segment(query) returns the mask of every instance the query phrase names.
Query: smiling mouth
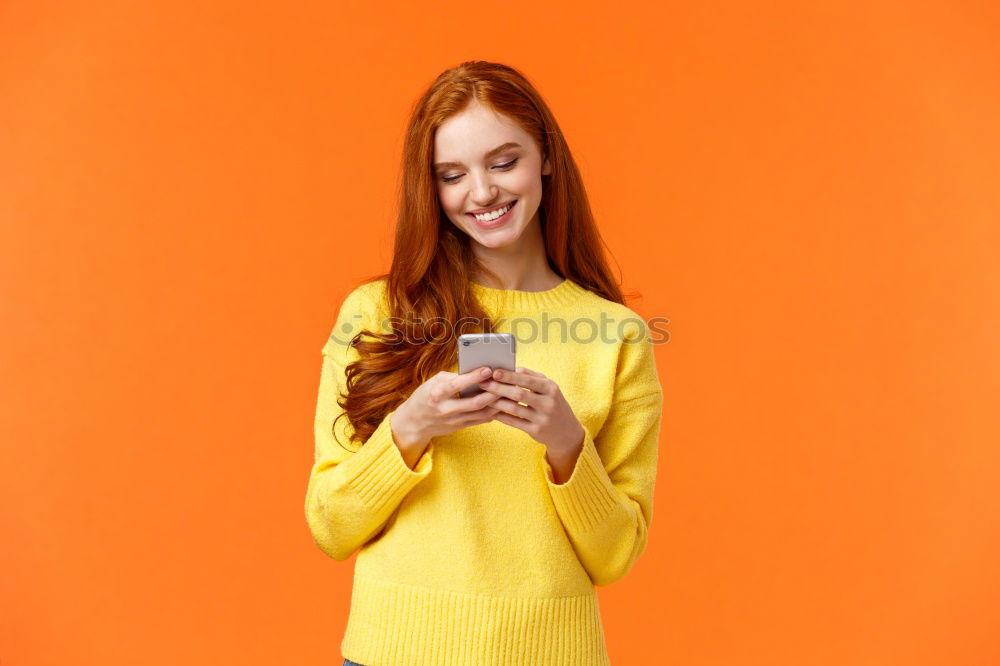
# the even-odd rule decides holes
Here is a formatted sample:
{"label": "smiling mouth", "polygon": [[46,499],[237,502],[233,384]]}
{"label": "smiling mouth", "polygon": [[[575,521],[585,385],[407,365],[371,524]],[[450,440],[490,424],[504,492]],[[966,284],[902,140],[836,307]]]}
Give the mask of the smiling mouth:
{"label": "smiling mouth", "polygon": [[[476,223],[482,226],[493,226],[509,217],[519,201],[520,200],[514,200],[504,205],[508,208],[504,214],[492,219],[486,220],[482,220],[472,213],[467,213]],[[499,208],[502,209],[503,205]]]}

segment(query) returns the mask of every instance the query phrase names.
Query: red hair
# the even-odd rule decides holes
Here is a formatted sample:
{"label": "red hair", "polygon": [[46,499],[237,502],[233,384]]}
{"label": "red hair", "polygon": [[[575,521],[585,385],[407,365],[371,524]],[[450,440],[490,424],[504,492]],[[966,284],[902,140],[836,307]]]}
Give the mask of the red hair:
{"label": "red hair", "polygon": [[[421,383],[458,362],[455,344],[429,344],[417,342],[428,337],[440,341],[439,329],[424,331],[414,324],[440,318],[450,323],[449,335],[492,331],[493,323],[473,294],[468,282],[475,273],[498,277],[475,258],[469,237],[449,220],[441,208],[432,167],[435,131],[448,119],[464,110],[473,100],[519,123],[534,139],[544,159],[549,157],[552,174],[543,176],[543,192],[538,214],[548,262],[554,272],[613,302],[624,304],[621,288],[613,280],[601,248],[602,243],[579,172],[552,112],[526,77],[508,65],[470,60],[440,74],[416,103],[406,131],[393,258],[389,272],[364,280],[361,285],[386,278],[386,298],[394,332],[384,334],[363,329],[350,341],[361,357],[345,367],[347,394],[338,402],[354,428],[353,440],[366,441],[389,412],[403,402]],[[411,341],[406,332],[412,330],[416,341]],[[468,319],[455,327],[460,317]],[[405,332],[398,322],[407,322]]]}

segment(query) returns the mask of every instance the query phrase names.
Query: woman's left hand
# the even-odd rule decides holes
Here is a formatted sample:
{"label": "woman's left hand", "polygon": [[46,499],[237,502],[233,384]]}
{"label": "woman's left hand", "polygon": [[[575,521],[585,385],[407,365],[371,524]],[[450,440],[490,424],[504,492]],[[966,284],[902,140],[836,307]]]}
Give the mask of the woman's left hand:
{"label": "woman's left hand", "polygon": [[500,369],[494,370],[492,378],[479,383],[480,388],[502,396],[491,404],[501,410],[493,419],[520,429],[545,446],[552,454],[562,454],[576,452],[584,440],[584,428],[573,412],[555,381],[538,372],[518,365],[515,372]]}

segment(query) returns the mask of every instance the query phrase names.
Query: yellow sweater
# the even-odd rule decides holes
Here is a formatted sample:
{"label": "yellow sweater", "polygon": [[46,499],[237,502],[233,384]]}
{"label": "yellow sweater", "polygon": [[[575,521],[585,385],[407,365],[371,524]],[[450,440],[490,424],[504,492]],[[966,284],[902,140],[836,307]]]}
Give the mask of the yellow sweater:
{"label": "yellow sweater", "polygon": [[315,457],[305,498],[305,515],[315,543],[329,556],[342,562],[360,549],[355,565],[349,618],[341,646],[343,657],[367,666],[596,666],[609,664],[595,587],[622,579],[644,549],[651,520],[662,398],[648,325],[629,308],[602,298],[570,280],[544,292],[494,289],[473,283],[474,293],[492,316],[505,319],[494,330],[515,333],[518,365],[536,370],[555,381],[585,429],[584,445],[569,480],[556,485],[543,445],[513,426],[494,421],[433,438],[413,470],[407,466],[392,438],[388,414],[364,445],[348,440],[351,427],[346,415],[336,424],[339,446],[331,429],[340,412],[336,394],[344,389],[344,367],[359,354],[348,342],[361,328],[389,331],[384,278],[355,288],[343,302],[333,331],[322,350],[323,361],[315,420]]}

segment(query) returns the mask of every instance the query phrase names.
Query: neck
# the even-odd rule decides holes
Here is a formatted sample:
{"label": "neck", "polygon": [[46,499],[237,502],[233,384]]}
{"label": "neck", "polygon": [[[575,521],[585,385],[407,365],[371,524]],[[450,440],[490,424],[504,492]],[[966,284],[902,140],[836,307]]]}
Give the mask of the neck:
{"label": "neck", "polygon": [[475,243],[473,250],[480,262],[500,278],[500,283],[485,274],[472,276],[473,281],[484,286],[501,289],[528,291],[542,291],[553,288],[562,282],[562,278],[549,267],[539,222],[537,216],[525,229],[518,240],[504,247],[492,248]]}

